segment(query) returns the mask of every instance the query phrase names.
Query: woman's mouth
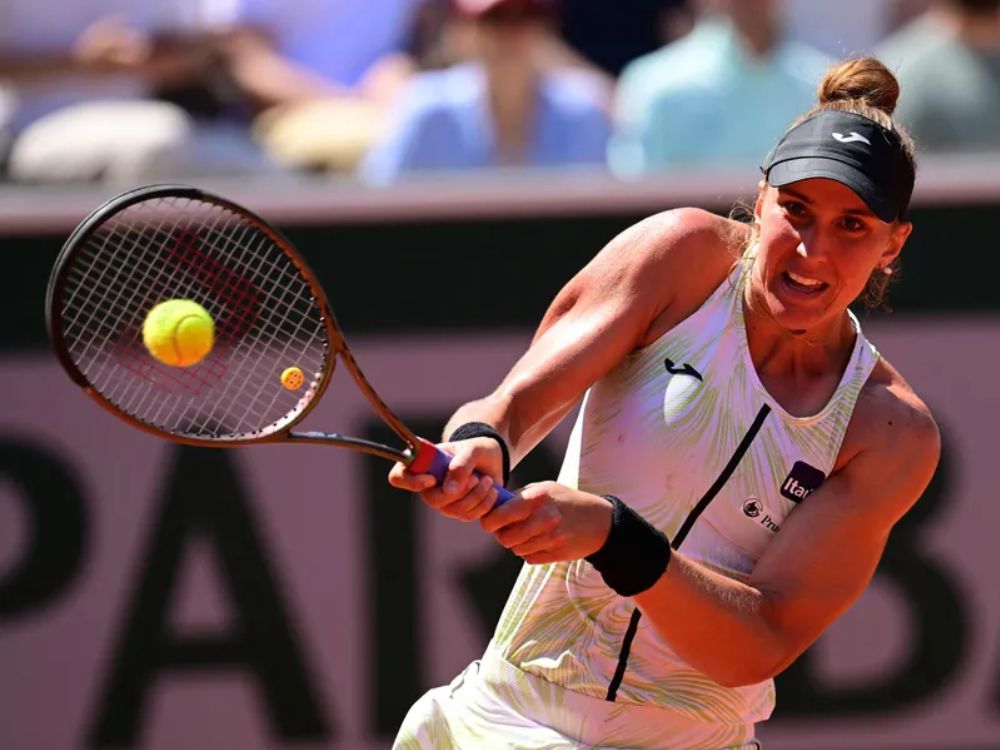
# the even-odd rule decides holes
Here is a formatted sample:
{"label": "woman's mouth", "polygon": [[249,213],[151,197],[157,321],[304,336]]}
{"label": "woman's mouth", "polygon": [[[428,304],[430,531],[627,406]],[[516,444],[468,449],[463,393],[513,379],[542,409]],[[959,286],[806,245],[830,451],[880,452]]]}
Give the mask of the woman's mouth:
{"label": "woman's mouth", "polygon": [[785,287],[799,295],[816,296],[829,288],[829,284],[820,280],[787,271],[781,273],[781,278]]}

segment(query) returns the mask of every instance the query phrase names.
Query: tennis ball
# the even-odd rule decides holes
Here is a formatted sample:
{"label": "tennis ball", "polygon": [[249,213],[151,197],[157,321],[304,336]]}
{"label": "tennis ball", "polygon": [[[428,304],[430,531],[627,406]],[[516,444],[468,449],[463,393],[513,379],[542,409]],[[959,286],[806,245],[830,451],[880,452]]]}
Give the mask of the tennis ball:
{"label": "tennis ball", "polygon": [[300,368],[292,366],[283,371],[280,377],[281,383],[286,389],[294,391],[301,387],[304,381],[304,373]]}
{"label": "tennis ball", "polygon": [[143,341],[147,349],[154,358],[165,364],[178,367],[188,367],[200,361],[211,351],[214,341],[214,325],[212,317],[205,309],[194,301],[183,299],[172,299],[157,304],[149,311],[143,325]]}

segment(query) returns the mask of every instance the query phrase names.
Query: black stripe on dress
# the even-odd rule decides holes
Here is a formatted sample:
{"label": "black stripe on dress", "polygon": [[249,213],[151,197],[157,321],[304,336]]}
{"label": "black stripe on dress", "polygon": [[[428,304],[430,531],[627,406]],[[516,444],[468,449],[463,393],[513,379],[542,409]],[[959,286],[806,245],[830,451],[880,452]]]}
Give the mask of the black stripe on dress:
{"label": "black stripe on dress", "polygon": [[[766,402],[760,409],[751,426],[722,471],[713,484],[688,515],[671,543],[673,549],[678,550],[694,524],[732,475],[761,428],[771,409]],[[636,634],[642,611],[635,607],[623,640],[622,647],[615,673],[607,691],[606,700],[614,702],[625,673],[632,643]]]}

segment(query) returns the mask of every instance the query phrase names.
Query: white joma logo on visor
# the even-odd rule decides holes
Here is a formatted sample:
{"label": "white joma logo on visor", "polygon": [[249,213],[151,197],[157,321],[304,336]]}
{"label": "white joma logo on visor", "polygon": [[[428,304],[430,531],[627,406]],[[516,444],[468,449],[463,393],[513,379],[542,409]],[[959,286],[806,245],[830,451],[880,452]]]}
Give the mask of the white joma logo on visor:
{"label": "white joma logo on visor", "polygon": [[861,142],[871,146],[871,142],[864,136],[852,130],[851,133],[846,136],[839,132],[833,132],[832,134],[835,139],[842,143]]}

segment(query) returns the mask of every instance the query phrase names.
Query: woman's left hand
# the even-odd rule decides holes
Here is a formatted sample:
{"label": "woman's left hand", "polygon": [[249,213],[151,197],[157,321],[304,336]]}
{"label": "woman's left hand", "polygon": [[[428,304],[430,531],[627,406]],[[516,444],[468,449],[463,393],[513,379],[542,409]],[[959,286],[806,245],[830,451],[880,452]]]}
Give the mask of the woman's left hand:
{"label": "woman's left hand", "polygon": [[555,482],[548,481],[525,486],[510,500],[480,518],[481,527],[495,536],[499,543],[529,563],[535,564],[582,559],[602,548],[610,532],[612,517],[612,507],[609,501],[599,496],[573,489]]}

